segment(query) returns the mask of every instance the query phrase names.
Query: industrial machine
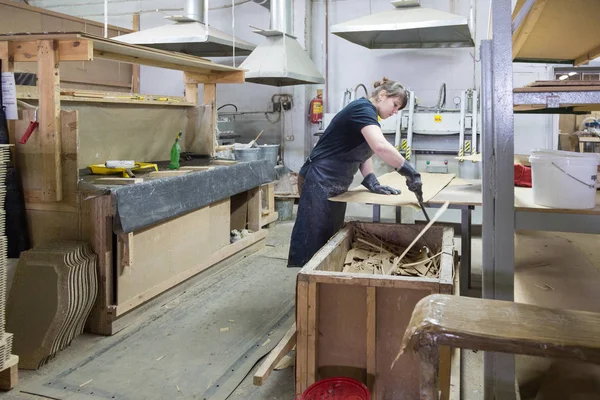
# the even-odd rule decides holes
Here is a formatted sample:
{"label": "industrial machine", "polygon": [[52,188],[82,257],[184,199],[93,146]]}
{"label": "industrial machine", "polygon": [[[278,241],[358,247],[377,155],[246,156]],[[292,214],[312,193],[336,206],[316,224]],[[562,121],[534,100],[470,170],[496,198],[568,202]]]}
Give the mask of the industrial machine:
{"label": "industrial machine", "polygon": [[[479,153],[481,146],[481,128],[479,109],[479,94],[477,90],[471,89],[466,89],[453,99],[453,105],[446,105],[446,85],[442,84],[436,106],[429,106],[421,105],[415,91],[409,91],[409,99],[407,107],[400,111],[397,115],[381,121],[382,131],[403,155],[421,171],[435,173],[454,173],[461,178],[474,179],[481,179],[480,170],[481,163],[470,160],[465,160],[464,157]],[[342,108],[356,97],[357,88],[364,86],[359,84],[354,91],[349,89],[344,92],[340,105]],[[325,113],[323,119],[322,127],[316,134],[322,134],[336,114]]]}

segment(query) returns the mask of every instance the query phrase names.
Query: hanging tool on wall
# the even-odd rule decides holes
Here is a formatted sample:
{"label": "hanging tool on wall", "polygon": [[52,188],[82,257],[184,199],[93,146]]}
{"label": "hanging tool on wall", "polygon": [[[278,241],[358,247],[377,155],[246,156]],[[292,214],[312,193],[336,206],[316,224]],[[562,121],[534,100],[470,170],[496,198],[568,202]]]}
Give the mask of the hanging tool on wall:
{"label": "hanging tool on wall", "polygon": [[39,122],[37,120],[37,116],[38,108],[35,108],[33,121],[32,119],[32,122],[31,120],[28,127],[19,141],[20,144],[26,144],[30,137],[33,133],[38,127],[39,126]]}

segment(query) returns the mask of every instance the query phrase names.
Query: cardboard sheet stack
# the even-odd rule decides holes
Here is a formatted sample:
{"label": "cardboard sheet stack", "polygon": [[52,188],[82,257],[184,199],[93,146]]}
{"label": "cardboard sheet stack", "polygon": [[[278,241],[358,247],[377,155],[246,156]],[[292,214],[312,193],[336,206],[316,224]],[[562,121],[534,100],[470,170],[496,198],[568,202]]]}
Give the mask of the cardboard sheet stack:
{"label": "cardboard sheet stack", "polygon": [[19,368],[28,369],[37,369],[53,358],[60,351],[69,346],[73,339],[83,332],[85,323],[93,306],[98,290],[96,271],[97,258],[87,243],[62,241],[63,242],[50,242],[21,253],[7,307],[7,327],[14,335],[14,353],[20,356]]}
{"label": "cardboard sheet stack", "polygon": [[13,335],[5,331],[6,298],[7,298],[6,288],[7,272],[7,239],[5,235],[5,228],[6,214],[4,210],[6,195],[6,178],[7,168],[6,166],[10,159],[10,146],[3,144],[0,148],[0,234],[4,235],[0,237],[0,370],[4,370],[5,364],[11,356],[12,350]]}

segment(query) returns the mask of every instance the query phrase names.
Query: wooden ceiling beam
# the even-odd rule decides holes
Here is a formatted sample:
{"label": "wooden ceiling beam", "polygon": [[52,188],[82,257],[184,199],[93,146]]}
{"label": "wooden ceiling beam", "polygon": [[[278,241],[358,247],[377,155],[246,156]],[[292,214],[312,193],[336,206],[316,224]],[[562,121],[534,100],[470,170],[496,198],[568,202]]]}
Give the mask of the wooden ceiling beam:
{"label": "wooden ceiling beam", "polygon": [[[89,61],[93,60],[93,42],[89,40],[58,40],[54,42],[58,44],[58,55],[59,61]],[[35,41],[24,41],[14,42],[14,62],[38,62],[38,46],[40,41]]]}
{"label": "wooden ceiling beam", "polygon": [[186,73],[185,76],[185,83],[194,83],[198,84],[213,83],[245,83],[245,75],[244,71],[236,71],[234,72],[216,72],[208,74]]}
{"label": "wooden ceiling beam", "polygon": [[517,57],[520,51],[523,47],[527,39],[532,31],[540,16],[543,10],[547,3],[547,0],[536,0],[536,1],[532,8],[527,15],[519,28],[513,35],[513,60]]}

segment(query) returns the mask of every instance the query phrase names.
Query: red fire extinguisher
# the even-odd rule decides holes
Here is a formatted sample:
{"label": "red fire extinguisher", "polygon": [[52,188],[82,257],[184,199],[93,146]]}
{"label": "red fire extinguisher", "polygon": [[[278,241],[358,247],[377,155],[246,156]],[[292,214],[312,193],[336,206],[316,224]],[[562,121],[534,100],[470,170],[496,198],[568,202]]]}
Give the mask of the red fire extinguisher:
{"label": "red fire extinguisher", "polygon": [[317,97],[311,100],[310,107],[310,121],[314,124],[318,124],[322,120],[323,114],[323,109],[322,90],[317,90]]}

